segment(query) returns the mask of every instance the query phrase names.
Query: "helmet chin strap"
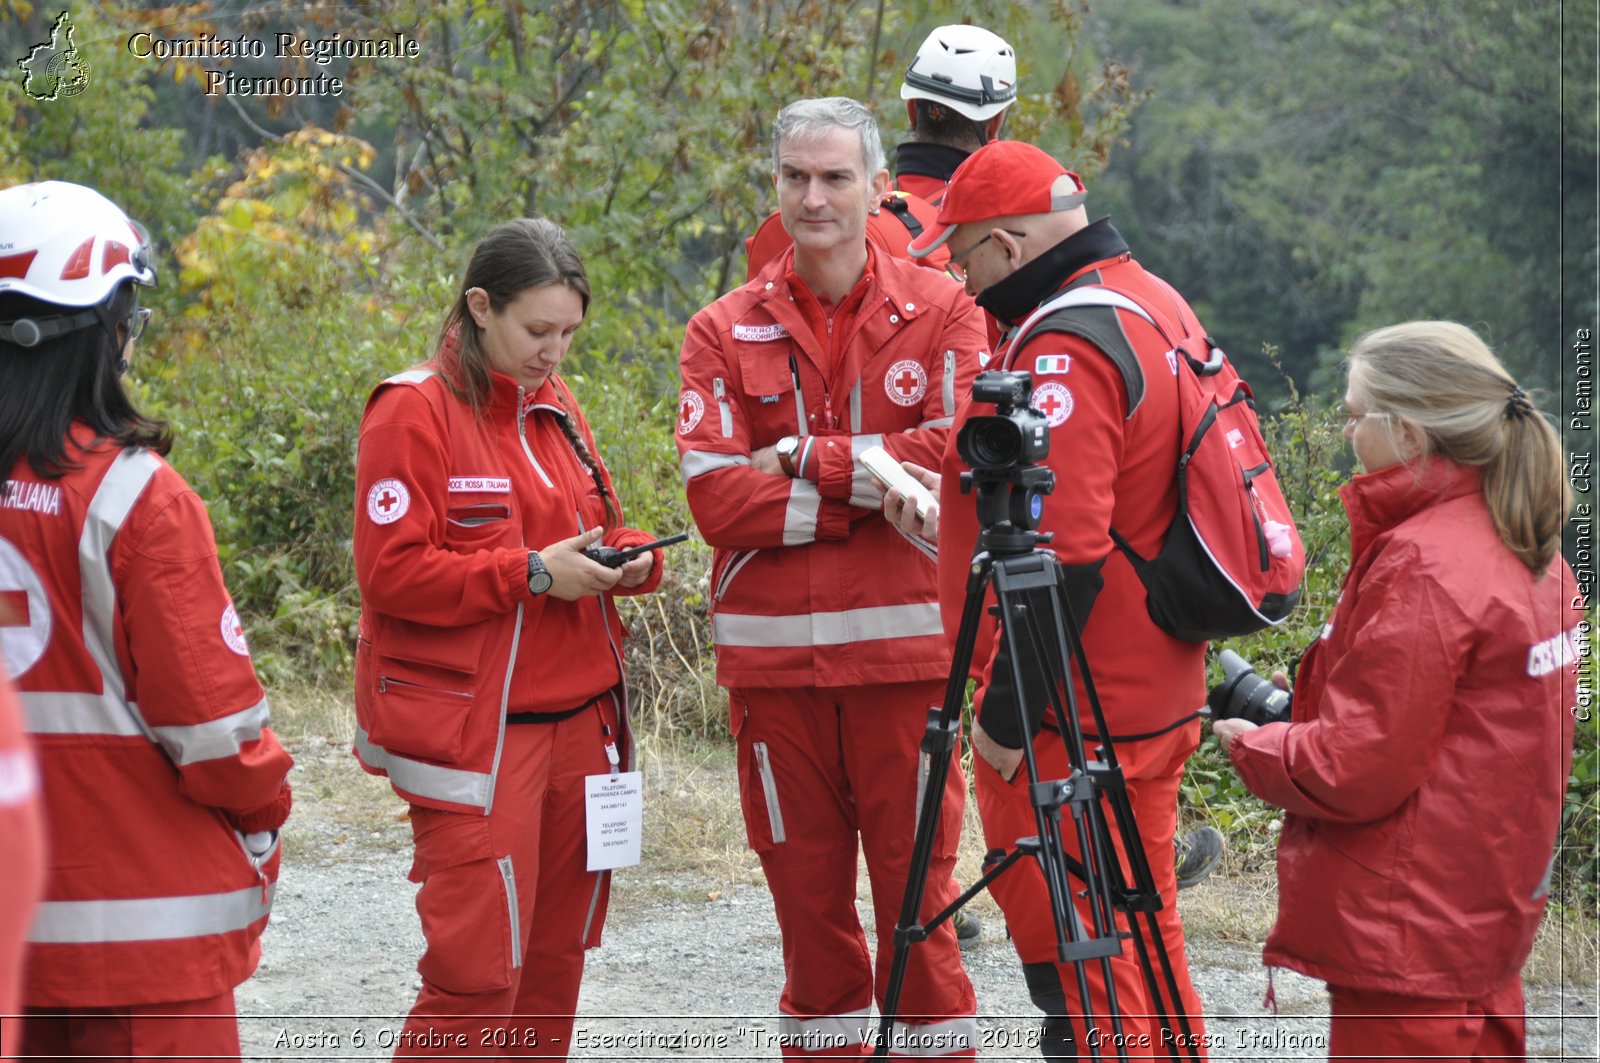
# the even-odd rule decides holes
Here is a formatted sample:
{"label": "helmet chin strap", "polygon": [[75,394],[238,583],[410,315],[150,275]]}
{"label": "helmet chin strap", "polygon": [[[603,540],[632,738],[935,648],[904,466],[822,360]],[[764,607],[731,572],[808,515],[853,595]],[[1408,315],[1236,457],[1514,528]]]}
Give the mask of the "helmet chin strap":
{"label": "helmet chin strap", "polygon": [[69,315],[61,315],[39,318],[21,318],[8,322],[0,322],[0,341],[6,341],[25,348],[34,347],[46,340],[94,325],[102,320],[98,307],[91,310]]}

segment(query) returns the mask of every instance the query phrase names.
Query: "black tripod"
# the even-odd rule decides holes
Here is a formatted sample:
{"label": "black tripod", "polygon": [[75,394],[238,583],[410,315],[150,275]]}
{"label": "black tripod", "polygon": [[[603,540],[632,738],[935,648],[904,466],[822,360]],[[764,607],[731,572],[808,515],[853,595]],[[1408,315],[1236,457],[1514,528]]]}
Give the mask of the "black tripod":
{"label": "black tripod", "polygon": [[[1103,1036],[1087,1038],[1090,1058],[1101,1059],[1100,1043],[1115,1046],[1119,1060],[1129,1058],[1109,958],[1121,954],[1123,937],[1132,939],[1161,1031],[1160,1044],[1139,1049],[1164,1048],[1175,1062],[1182,1051],[1199,1061],[1198,1039],[1191,1031],[1155,913],[1162,907],[1129,804],[1125,782],[1093,684],[1056,555],[1037,548],[1048,539],[1033,531],[1054,477],[1048,469],[1025,463],[1019,467],[962,474],[963,494],[977,486],[981,539],[970,570],[953,662],[942,708],[931,709],[921,750],[929,756],[928,778],[918,817],[909,881],[894,934],[894,952],[874,1057],[886,1055],[912,946],[923,941],[982,890],[1025,856],[1037,861],[1047,887],[1059,960],[1074,965],[1083,1029],[1099,1029]],[[950,760],[957,743],[960,712],[988,586],[992,584],[996,597],[1038,835],[1018,839],[1014,848],[929,923],[918,924]],[[1043,706],[1026,704],[1025,662],[1037,662],[1072,770],[1065,780],[1040,780],[1032,739]],[[1086,757],[1072,678],[1075,659],[1100,742],[1093,762]],[[1099,963],[1109,1027],[1096,1025],[1087,970],[1088,963]],[[1062,841],[1062,811],[1069,813],[1081,860],[1066,855]],[[1088,926],[1072,903],[1068,873],[1082,883]],[[1133,881],[1124,875],[1109,831],[1118,829]],[[1117,930],[1115,910],[1127,912],[1129,931]]]}

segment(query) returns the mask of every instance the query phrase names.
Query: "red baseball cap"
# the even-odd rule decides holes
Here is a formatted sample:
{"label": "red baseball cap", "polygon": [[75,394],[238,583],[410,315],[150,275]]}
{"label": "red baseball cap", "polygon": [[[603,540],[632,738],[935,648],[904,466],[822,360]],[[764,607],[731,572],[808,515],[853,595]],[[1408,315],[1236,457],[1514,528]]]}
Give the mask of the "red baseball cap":
{"label": "red baseball cap", "polygon": [[[911,257],[924,257],[945,244],[959,225],[1008,216],[1047,213],[1074,209],[1083,203],[1086,193],[1082,180],[1041,149],[1022,141],[996,140],[973,152],[954,172],[945,191],[935,225],[928,228],[907,247]],[[1055,182],[1063,175],[1070,177],[1077,191],[1066,195],[1051,194]]]}

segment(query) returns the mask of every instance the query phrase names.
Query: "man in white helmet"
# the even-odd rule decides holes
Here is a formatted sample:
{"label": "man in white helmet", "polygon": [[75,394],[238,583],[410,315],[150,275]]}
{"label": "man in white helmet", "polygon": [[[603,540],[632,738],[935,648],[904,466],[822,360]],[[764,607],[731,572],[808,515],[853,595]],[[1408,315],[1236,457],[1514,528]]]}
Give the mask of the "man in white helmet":
{"label": "man in white helmet", "polygon": [[1004,39],[980,26],[952,25],[935,28],[923,42],[904,77],[899,95],[907,102],[907,113],[913,139],[895,148],[895,189],[920,197],[937,208],[953,172],[969,154],[999,136],[1009,108],[1017,96],[1016,54]]}
{"label": "man in white helmet", "polygon": [[[893,186],[869,216],[867,235],[877,249],[907,259],[906,246],[934,222],[946,182],[966,156],[1000,134],[1007,110],[1016,97],[1016,65],[1014,49],[998,35],[974,25],[941,26],[925,38],[906,74],[901,88],[913,139],[896,147]],[[749,280],[791,245],[790,239],[776,210],[746,242]],[[941,249],[914,262],[943,271],[949,268],[949,254]]]}

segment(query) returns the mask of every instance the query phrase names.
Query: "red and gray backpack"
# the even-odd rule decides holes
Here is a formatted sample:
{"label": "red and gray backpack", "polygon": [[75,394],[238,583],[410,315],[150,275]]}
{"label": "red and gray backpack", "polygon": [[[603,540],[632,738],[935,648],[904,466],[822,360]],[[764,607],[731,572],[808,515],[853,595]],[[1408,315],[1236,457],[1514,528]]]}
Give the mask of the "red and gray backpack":
{"label": "red and gray backpack", "polygon": [[1079,334],[1108,355],[1124,376],[1131,416],[1145,390],[1144,373],[1114,314],[1119,309],[1138,315],[1156,328],[1171,347],[1167,357],[1177,381],[1182,449],[1177,466],[1178,511],[1157,556],[1142,558],[1113,527],[1110,533],[1147,590],[1147,607],[1154,623],[1176,638],[1196,642],[1246,634],[1283,622],[1296,604],[1305,567],[1304,549],[1266,449],[1250,388],[1204,331],[1188,306],[1166,282],[1151,276],[1167,295],[1182,332],[1125,292],[1094,284],[1073,287],[1044,303],[1020,326],[1008,349],[1019,352],[1030,334],[1043,331]]}

